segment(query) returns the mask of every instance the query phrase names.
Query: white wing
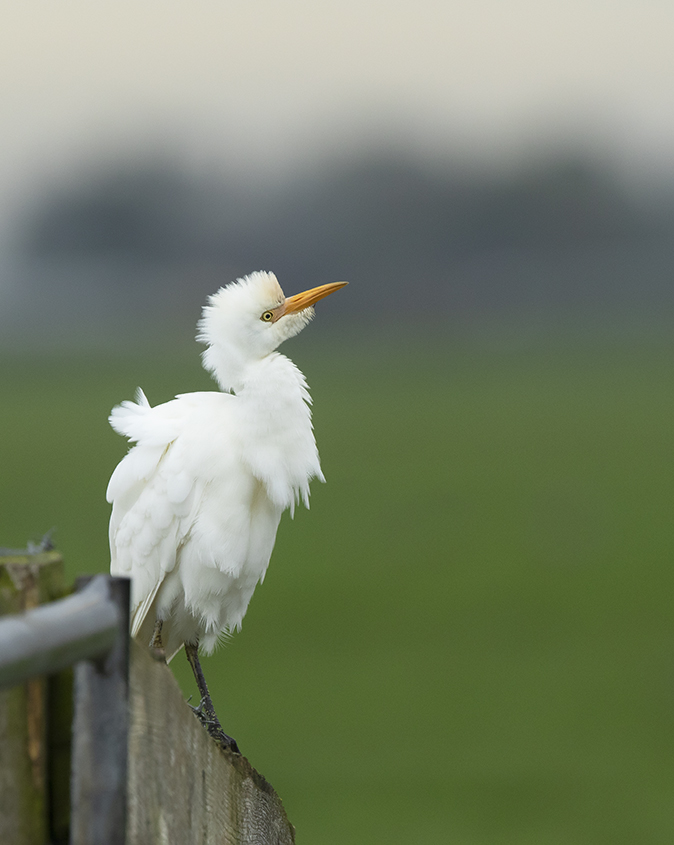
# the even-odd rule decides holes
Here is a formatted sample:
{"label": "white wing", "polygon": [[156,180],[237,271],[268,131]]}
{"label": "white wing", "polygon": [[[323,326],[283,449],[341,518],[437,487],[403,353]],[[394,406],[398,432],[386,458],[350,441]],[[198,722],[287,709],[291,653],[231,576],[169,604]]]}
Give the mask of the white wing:
{"label": "white wing", "polygon": [[175,567],[177,551],[190,531],[203,489],[203,480],[190,468],[186,445],[180,436],[184,426],[185,413],[178,399],[152,409],[140,390],[136,402],[125,402],[113,410],[110,421],[115,430],[137,443],[115,469],[108,486],[107,498],[113,505],[110,527],[111,574],[132,577],[132,635],[136,636],[166,575]]}

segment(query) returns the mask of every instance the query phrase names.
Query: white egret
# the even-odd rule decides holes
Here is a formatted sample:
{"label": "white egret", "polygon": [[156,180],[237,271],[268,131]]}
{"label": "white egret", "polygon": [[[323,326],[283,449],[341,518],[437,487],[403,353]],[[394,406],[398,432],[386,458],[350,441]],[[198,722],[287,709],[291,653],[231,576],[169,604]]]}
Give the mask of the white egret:
{"label": "white egret", "polygon": [[313,477],[324,481],[312,427],[306,379],[292,361],[275,351],[283,341],[299,333],[313,317],[313,304],[347,283],[332,283],[286,298],[274,274],[258,271],[223,288],[210,297],[199,323],[197,339],[208,345],[201,358],[217,381],[221,391],[182,394],[167,403],[151,407],[139,387],[135,402],[126,401],[113,409],[109,421],[116,431],[136,443],[113,471],[106,497],[113,504],[110,525],[111,573],[132,578],[131,634],[142,642],[163,650],[169,661],[184,645],[200,691],[201,703],[195,710],[214,738],[237,751],[236,743],[221,730],[199,662],[198,649],[210,655],[225,635],[239,629],[257,583],[265,577],[282,512],[302,500],[308,508],[309,484]]}

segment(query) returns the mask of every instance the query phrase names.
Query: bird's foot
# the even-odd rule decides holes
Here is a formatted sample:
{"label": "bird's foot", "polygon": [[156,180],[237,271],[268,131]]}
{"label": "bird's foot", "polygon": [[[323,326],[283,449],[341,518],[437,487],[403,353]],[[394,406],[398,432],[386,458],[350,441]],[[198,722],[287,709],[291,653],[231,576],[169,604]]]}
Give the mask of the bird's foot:
{"label": "bird's foot", "polygon": [[226,748],[238,754],[241,753],[235,740],[224,732],[218,719],[212,707],[206,699],[202,698],[198,706],[194,707],[188,704],[202,725],[207,731],[210,737],[216,741],[221,747]]}
{"label": "bird's foot", "polygon": [[191,696],[187,701],[188,705],[203,726],[207,728],[212,724],[218,722],[217,718],[211,708],[208,707],[208,703],[204,697],[196,708],[189,703],[191,700]]}
{"label": "bird's foot", "polygon": [[241,754],[241,753],[236,740],[224,733],[225,732],[221,729],[214,731],[209,730],[209,735],[223,748],[231,751],[236,754]]}

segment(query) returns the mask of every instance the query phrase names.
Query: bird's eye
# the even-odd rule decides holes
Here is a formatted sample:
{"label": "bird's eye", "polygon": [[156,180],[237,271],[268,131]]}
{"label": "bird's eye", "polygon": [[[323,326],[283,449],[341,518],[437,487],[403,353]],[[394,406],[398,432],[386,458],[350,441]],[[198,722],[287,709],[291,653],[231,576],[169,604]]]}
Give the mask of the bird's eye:
{"label": "bird's eye", "polygon": [[261,317],[261,320],[265,322],[271,322],[273,319],[273,315],[274,317],[273,311],[269,310],[263,313]]}

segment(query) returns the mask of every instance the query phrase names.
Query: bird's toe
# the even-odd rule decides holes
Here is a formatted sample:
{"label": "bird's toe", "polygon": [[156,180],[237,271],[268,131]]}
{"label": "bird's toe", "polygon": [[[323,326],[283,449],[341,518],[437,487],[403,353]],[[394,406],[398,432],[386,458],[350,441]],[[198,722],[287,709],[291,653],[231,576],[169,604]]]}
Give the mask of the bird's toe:
{"label": "bird's toe", "polygon": [[226,734],[222,730],[218,730],[217,735],[212,735],[215,740],[217,741],[220,746],[237,754],[241,754],[236,740]]}

